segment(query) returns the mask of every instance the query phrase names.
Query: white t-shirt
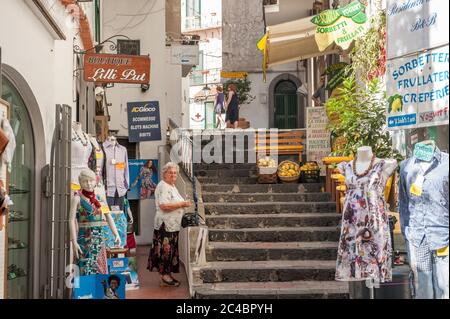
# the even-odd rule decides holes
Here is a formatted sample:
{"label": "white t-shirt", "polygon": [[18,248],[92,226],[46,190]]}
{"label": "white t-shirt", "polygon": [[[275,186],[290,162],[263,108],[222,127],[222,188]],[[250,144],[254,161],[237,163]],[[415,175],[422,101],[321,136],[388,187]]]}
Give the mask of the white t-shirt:
{"label": "white t-shirt", "polygon": [[159,230],[163,222],[165,224],[165,228],[167,232],[175,232],[181,230],[181,221],[185,210],[184,208],[180,208],[171,212],[165,212],[160,209],[160,204],[169,204],[184,201],[183,197],[179,193],[176,187],[169,184],[162,180],[157,186],[155,192],[156,213],[154,229]]}

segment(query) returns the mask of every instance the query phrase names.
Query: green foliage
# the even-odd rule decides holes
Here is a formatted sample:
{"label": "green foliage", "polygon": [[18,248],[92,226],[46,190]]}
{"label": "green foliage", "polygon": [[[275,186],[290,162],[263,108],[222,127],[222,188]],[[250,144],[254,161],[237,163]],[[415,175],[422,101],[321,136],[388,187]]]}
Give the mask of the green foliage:
{"label": "green foliage", "polygon": [[360,88],[357,86],[354,74],[345,79],[341,87],[337,89],[340,93],[335,97],[329,99],[326,103],[326,108],[329,115],[334,114],[338,115],[339,119],[335,121],[330,121],[329,128],[334,136],[343,136],[346,140],[344,147],[339,153],[334,155],[349,155],[356,154],[356,150],[362,146],[371,146],[375,154],[381,158],[396,158],[398,161],[402,159],[400,154],[392,148],[391,138],[389,132],[384,129],[386,124],[386,95],[382,88],[380,81],[376,78],[368,82],[366,87]]}
{"label": "green foliage", "polygon": [[239,100],[239,105],[249,104],[253,101],[255,100],[255,96],[250,95],[251,89],[251,81],[246,78],[244,79],[235,79],[229,80],[224,84],[224,88],[225,94],[228,90],[228,86],[231,84],[236,84],[237,88],[237,92]]}

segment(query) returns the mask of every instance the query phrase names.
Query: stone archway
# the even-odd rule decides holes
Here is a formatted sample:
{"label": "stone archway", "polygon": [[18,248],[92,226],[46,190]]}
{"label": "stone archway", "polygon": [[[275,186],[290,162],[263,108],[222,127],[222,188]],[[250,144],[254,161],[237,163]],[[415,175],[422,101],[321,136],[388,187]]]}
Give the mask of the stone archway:
{"label": "stone archway", "polygon": [[[297,89],[302,85],[301,80],[297,77],[289,73],[285,73],[278,76],[271,81],[269,88],[269,124],[268,122],[269,128],[275,128],[275,90],[278,84],[283,81],[290,81],[295,84]],[[305,102],[303,97],[298,93],[297,94],[298,120],[297,118],[298,127],[304,127],[304,114]]]}

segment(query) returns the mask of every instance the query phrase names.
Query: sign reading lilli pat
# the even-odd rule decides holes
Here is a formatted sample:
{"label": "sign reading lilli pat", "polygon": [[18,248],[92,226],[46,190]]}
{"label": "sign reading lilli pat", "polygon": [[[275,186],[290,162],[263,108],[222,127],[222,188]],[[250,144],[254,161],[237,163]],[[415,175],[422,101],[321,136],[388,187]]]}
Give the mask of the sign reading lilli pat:
{"label": "sign reading lilli pat", "polygon": [[342,49],[345,50],[349,49],[353,41],[365,31],[367,26],[367,17],[364,12],[365,6],[358,1],[355,1],[342,8],[335,10],[326,10],[315,16],[311,21],[313,23],[317,25],[315,37],[316,42],[320,51],[323,51],[334,43]]}

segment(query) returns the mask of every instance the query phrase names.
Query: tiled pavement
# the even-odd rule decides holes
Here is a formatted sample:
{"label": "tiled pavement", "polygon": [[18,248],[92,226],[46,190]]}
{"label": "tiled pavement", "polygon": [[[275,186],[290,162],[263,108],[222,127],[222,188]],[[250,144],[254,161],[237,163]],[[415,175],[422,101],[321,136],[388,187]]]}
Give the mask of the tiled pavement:
{"label": "tiled pavement", "polygon": [[146,269],[148,256],[150,248],[149,246],[139,246],[137,249],[137,258],[138,272],[140,287],[138,290],[131,290],[126,292],[126,298],[129,299],[190,299],[188,284],[185,271],[183,267],[180,267],[180,273],[174,275],[181,283],[179,287],[165,287],[161,288],[159,284],[160,282],[160,275],[156,272],[150,272]]}

